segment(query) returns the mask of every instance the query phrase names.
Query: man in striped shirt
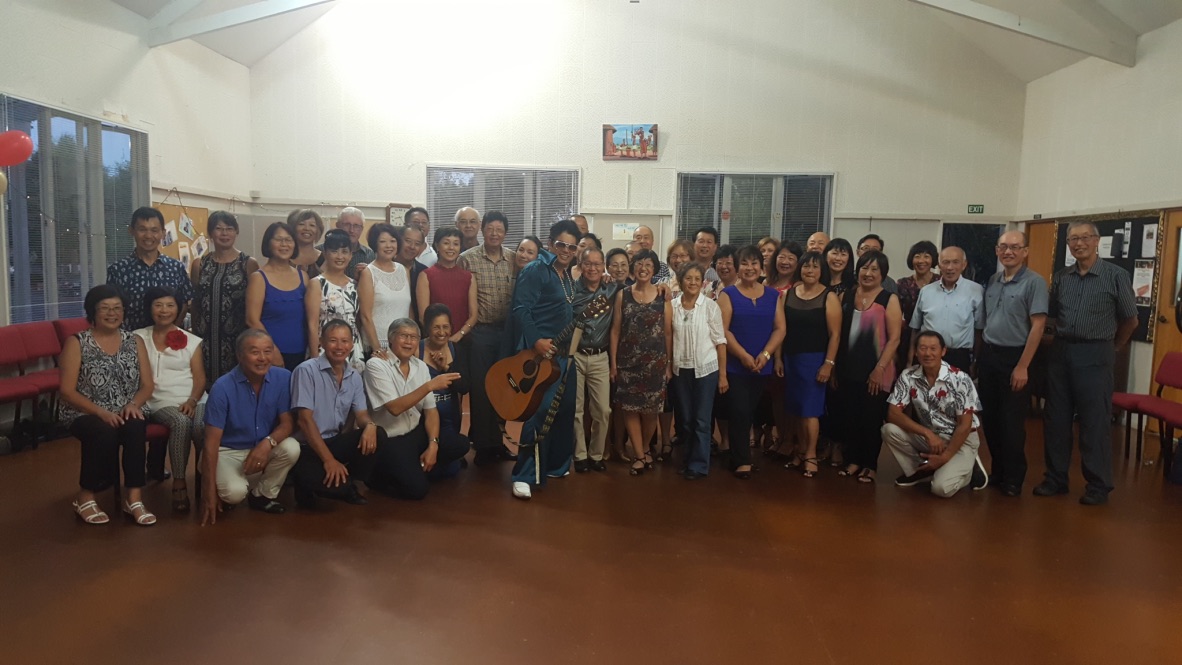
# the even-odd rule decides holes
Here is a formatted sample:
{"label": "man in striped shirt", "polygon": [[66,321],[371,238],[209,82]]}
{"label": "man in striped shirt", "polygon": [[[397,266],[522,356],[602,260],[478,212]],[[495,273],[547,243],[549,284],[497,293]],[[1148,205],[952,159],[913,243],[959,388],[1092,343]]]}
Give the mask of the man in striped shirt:
{"label": "man in striped shirt", "polygon": [[1068,225],[1067,246],[1076,263],[1053,275],[1049,317],[1056,326],[1048,367],[1048,387],[1045,428],[1045,480],[1033,490],[1036,496],[1064,495],[1068,490],[1068,470],[1071,455],[1073,418],[1078,413],[1081,462],[1087,488],[1079,503],[1086,505],[1103,505],[1113,487],[1110,421],[1115,351],[1129,342],[1138,322],[1130,276],[1125,270],[1099,259],[1099,231],[1090,223],[1078,222]]}

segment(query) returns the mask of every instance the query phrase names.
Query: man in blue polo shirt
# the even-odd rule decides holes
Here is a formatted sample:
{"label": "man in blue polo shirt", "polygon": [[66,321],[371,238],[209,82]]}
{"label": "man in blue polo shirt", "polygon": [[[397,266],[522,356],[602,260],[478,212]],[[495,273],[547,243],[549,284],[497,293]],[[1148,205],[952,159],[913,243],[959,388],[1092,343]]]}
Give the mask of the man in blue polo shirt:
{"label": "man in blue polo shirt", "polygon": [[215,382],[207,401],[204,432],[204,483],[202,524],[215,524],[220,502],[234,506],[246,499],[250,508],[273,514],[282,514],[286,510],[276,499],[288,473],[300,456],[300,445],[291,435],[294,428],[291,413],[291,372],[271,364],[273,341],[265,331],[249,328],[236,339],[238,366]]}
{"label": "man in blue polo shirt", "polygon": [[316,495],[363,506],[368,501],[357,491],[356,480],[368,483],[378,458],[378,451],[386,445],[387,434],[371,420],[367,407],[362,377],[348,362],[354,347],[352,328],[343,319],[331,319],[322,327],[320,337],[321,355],[298,365],[292,375],[291,402],[300,430],[295,436],[303,446],[300,458],[293,470],[297,504],[302,508],[314,508]]}

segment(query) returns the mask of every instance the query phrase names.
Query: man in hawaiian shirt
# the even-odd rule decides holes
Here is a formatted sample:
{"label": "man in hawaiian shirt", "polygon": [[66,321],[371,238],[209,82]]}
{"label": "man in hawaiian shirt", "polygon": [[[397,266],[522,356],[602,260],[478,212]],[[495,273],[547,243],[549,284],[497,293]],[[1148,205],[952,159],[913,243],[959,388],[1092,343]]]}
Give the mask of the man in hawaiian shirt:
{"label": "man in hawaiian shirt", "polygon": [[[896,481],[897,486],[908,487],[926,481],[931,481],[931,493],[947,499],[970,482],[974,490],[985,489],[989,480],[978,454],[979,440],[976,430],[979,425],[977,414],[981,409],[976,389],[968,374],[953,367],[943,360],[946,349],[943,337],[934,331],[924,331],[917,334],[916,351],[919,363],[902,373],[889,396],[887,422],[881,429],[882,436],[904,472]],[[909,405],[913,408],[910,417],[904,410]]]}

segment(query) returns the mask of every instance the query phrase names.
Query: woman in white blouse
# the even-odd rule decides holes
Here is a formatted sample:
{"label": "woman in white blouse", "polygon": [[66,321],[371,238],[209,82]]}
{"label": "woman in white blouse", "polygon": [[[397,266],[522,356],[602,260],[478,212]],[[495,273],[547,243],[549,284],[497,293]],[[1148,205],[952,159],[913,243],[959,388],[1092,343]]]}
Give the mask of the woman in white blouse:
{"label": "woman in white blouse", "polygon": [[708,474],[710,459],[711,417],[715,396],[728,390],[726,371],[726,341],[721,312],[716,302],[702,293],[705,280],[704,268],[696,263],[687,263],[676,274],[682,293],[672,301],[673,309],[672,325],[673,343],[672,371],[675,388],[673,392],[679,404],[677,429],[687,444],[686,465],[681,475],[688,480],[703,478]]}
{"label": "woman in white blouse", "polygon": [[381,358],[387,358],[388,341],[383,334],[394,320],[411,316],[411,295],[412,291],[406,267],[396,261],[400,250],[400,232],[387,222],[372,225],[367,236],[367,243],[375,253],[375,259],[358,275],[357,288],[360,303],[359,320],[366,347]]}
{"label": "woman in white blouse", "polygon": [[168,445],[173,482],[172,507],[175,512],[187,513],[190,509],[186,478],[191,441],[200,448],[201,442],[196,439],[200,434],[203,421],[205,376],[200,338],[179,328],[176,324],[179,307],[172,289],[153,286],[146,291],[144,305],[154,325],[134,331],[144,341],[153,377],[154,389],[148,404],[150,421],[166,425],[170,430]]}

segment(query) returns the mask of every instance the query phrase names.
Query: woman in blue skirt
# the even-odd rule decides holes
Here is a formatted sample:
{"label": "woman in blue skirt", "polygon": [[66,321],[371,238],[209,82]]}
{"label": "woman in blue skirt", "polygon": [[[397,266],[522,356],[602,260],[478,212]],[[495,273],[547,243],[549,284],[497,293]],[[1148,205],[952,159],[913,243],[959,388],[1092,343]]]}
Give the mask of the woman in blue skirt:
{"label": "woman in blue skirt", "polygon": [[786,467],[791,468],[801,467],[804,477],[813,478],[819,469],[816,453],[820,418],[825,412],[826,389],[837,354],[842,315],[839,298],[825,284],[822,278],[824,259],[819,252],[808,252],[802,256],[797,266],[793,287],[788,290],[783,300],[787,332],[783,344],[776,354],[776,373],[785,379],[785,407],[788,415],[795,418],[800,428],[799,440],[805,449],[798,448]]}

